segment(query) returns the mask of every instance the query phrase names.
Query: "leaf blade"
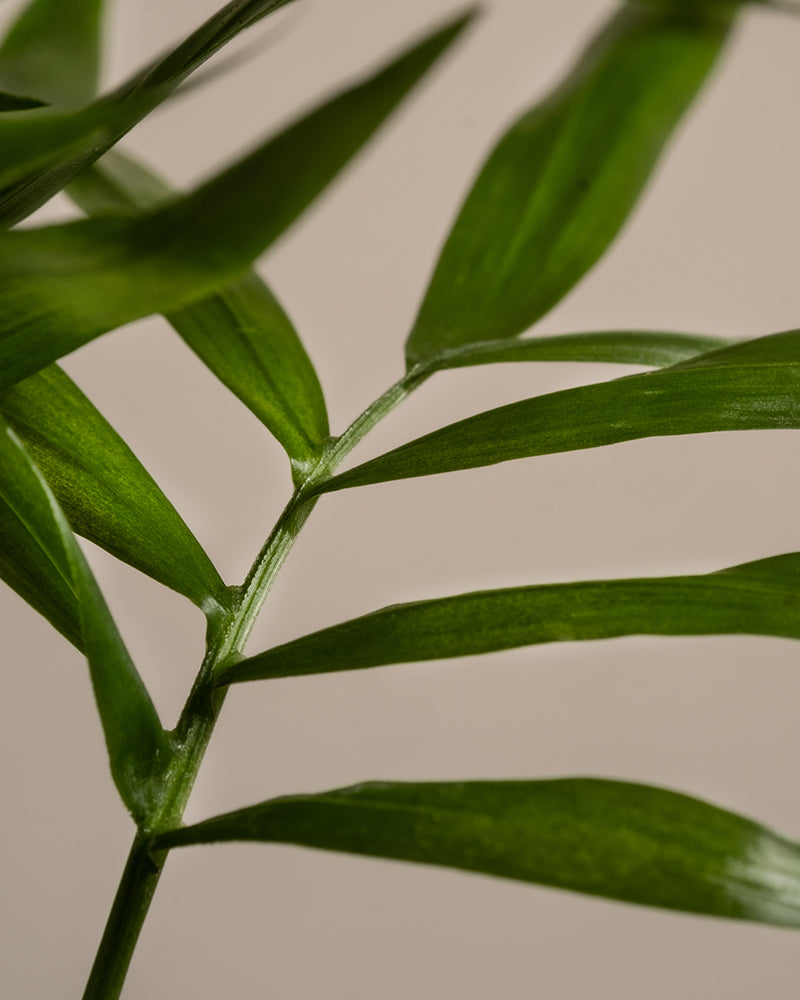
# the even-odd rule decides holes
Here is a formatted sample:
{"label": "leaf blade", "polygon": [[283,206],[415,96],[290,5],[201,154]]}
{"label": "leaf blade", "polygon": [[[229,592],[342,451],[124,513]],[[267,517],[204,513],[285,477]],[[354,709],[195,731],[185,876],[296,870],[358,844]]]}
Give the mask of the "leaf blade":
{"label": "leaf blade", "polygon": [[156,848],[235,840],[278,842],[456,868],[651,906],[790,927],[800,927],[800,846],[742,817],[676,792],[618,781],[580,778],[533,781],[441,783],[369,783],[315,795],[286,797],[234,812],[156,838]]}

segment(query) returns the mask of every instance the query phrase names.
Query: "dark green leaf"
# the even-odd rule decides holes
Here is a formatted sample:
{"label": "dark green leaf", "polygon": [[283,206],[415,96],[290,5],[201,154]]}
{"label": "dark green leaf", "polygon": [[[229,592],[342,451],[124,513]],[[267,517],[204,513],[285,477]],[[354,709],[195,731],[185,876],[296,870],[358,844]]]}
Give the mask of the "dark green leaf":
{"label": "dark green leaf", "polygon": [[3,91],[0,95],[0,112],[9,112],[27,110],[43,107],[46,103],[34,98],[15,95]]}
{"label": "dark green leaf", "polygon": [[493,464],[507,460],[601,446],[646,437],[736,430],[800,428],[800,331],[790,331],[723,348],[675,366],[528,399],[473,416],[433,432],[329,480],[319,488],[319,492]]}
{"label": "dark green leaf", "polygon": [[140,219],[100,218],[46,228],[0,233],[0,387],[9,386],[104,332],[147,314],[174,311],[240,277],[253,259],[282,234],[331,181],[464,27],[468,18],[460,18],[417,45],[367,81],[339,95],[188,196]]}
{"label": "dark green leaf", "polygon": [[94,104],[73,114],[29,116],[14,122],[0,120],[0,224],[8,226],[18,222],[39,207],[118,141],[123,135],[161,103],[202,64],[242,31],[293,0],[232,0],[174,49]]}
{"label": "dark green leaf", "polygon": [[369,783],[319,794],[276,799],[157,837],[157,848],[234,840],[279,842],[451,867],[653,906],[792,927],[800,927],[800,846],[749,820],[687,796],[648,786],[580,777],[560,780],[447,783]]}
{"label": "dark green leaf", "polygon": [[[253,272],[227,286],[218,293],[168,316],[170,323],[210,369],[265,424],[285,448],[301,478],[330,433],[325,402],[317,376],[293,325],[265,283]],[[136,215],[174,198],[173,192],[140,165],[112,150],[101,162],[84,172],[69,189],[70,195],[90,214],[122,213]]]}
{"label": "dark green leaf", "polygon": [[493,590],[391,606],[356,619],[327,628],[233,664],[219,675],[219,684],[356,669],[398,663],[471,655],[533,644],[606,638],[635,634],[682,635],[746,633],[800,639],[800,553],[790,553],[703,575],[569,583]]}
{"label": "dark green leaf", "polygon": [[570,290],[603,253],[626,220],[671,135],[715,63],[738,5],[672,1],[655,4],[627,3],[592,42],[571,74],[545,101],[528,112],[511,128],[491,155],[467,199],[444,248],[406,347],[409,367],[445,349],[474,342],[515,336],[528,328]]}
{"label": "dark green leaf", "polygon": [[125,443],[64,372],[52,365],[0,395],[0,411],[21,439],[57,497],[74,530],[126,562],[181,593],[210,614],[226,602],[225,587],[213,565],[180,516]]}
{"label": "dark green leaf", "polygon": [[105,0],[32,0],[13,24],[0,47],[0,86],[19,93],[32,94],[54,105],[77,106],[92,99],[97,89],[101,35],[101,20]]}
{"label": "dark green leaf", "polygon": [[137,821],[145,820],[154,805],[160,779],[170,763],[171,747],[151,700],[118,633],[100,591],[63,514],[43,477],[30,459],[14,432],[3,421],[0,425],[0,495],[2,499],[0,526],[11,533],[8,542],[23,563],[16,575],[46,585],[47,591],[34,606],[46,613],[62,604],[67,593],[73,596],[64,607],[64,616],[57,616],[53,622],[59,629],[65,620],[74,631],[74,611],[77,606],[81,645],[87,654],[92,682],[109,754],[112,775],[123,800]]}

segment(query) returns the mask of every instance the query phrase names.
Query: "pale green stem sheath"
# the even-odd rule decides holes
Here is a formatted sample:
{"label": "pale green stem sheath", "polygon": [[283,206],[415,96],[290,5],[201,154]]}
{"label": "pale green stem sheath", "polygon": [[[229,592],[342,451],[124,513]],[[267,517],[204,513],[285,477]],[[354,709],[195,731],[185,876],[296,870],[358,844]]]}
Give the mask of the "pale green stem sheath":
{"label": "pale green stem sheath", "polygon": [[222,665],[242,654],[245,643],[275,579],[319,497],[316,490],[365,436],[433,372],[433,365],[415,368],[371,404],[339,438],[332,439],[323,456],[296,490],[257,557],[242,587],[236,590],[228,616],[208,631],[207,652],[173,735],[177,759],[163,787],[158,810],[135,836],[82,1000],[118,1000],[135,947],[168,853],[148,850],[153,835],[178,827],[227,692],[214,686],[215,677]]}

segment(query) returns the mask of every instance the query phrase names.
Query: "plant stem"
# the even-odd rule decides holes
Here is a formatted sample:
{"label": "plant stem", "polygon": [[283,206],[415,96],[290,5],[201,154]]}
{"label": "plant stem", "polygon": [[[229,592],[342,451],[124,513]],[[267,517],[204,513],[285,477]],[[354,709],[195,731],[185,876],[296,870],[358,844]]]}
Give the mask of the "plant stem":
{"label": "plant stem", "polygon": [[82,1000],[118,1000],[130,962],[168,853],[155,854],[148,849],[154,835],[178,827],[228,689],[215,689],[214,680],[221,666],[240,654],[276,577],[319,498],[316,490],[364,436],[430,374],[416,368],[395,384],[365,410],[339,438],[333,439],[312,472],[297,488],[255,560],[226,620],[217,626],[207,641],[207,652],[172,737],[176,752],[175,762],[163,787],[158,811],[135,836]]}

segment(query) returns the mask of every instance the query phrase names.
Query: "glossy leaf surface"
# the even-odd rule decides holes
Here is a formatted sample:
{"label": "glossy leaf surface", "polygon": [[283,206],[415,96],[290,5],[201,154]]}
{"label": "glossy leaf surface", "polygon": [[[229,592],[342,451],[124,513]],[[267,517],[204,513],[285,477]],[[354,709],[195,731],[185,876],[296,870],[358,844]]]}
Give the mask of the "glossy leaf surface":
{"label": "glossy leaf surface", "polygon": [[[152,702],[121,639],[92,574],[53,494],[12,430],[4,422],[0,424],[0,493],[2,500],[0,523],[12,548],[23,563],[15,569],[18,577],[9,581],[13,587],[22,574],[26,586],[33,582],[45,584],[46,591],[35,606],[46,614],[61,605],[68,593],[73,597],[53,623],[59,628],[66,622],[73,632],[77,607],[81,644],[86,654],[110,760],[112,774],[123,801],[137,820],[144,819],[154,804],[159,779],[170,762],[171,749]],[[6,569],[5,555],[0,562],[0,567]]]}
{"label": "glossy leaf surface", "polygon": [[589,46],[568,78],[543,102],[524,115],[501,140],[484,167],[466,201],[443,250],[406,346],[409,366],[454,346],[519,335],[550,309],[600,257],[628,217],[669,138],[717,59],[734,14],[736,4],[676,3],[641,4],[626,3]]}
{"label": "glossy leaf surface", "polygon": [[704,575],[568,583],[492,590],[391,606],[303,637],[241,661],[220,672],[220,684],[363,668],[398,663],[464,656],[541,643],[597,639],[639,634],[662,635],[687,635],[744,633],[800,639],[800,553],[789,553]]}
{"label": "glossy leaf surface", "polygon": [[339,172],[459,33],[468,19],[460,18],[403,54],[374,76],[334,98],[189,195],[139,219],[99,218],[48,228],[0,233],[0,387],[7,387],[108,330],[154,312],[171,312],[210,293],[245,272],[252,260],[282,234]]}
{"label": "glossy leaf surface", "polygon": [[513,459],[595,447],[654,436],[757,429],[790,429],[800,427],[800,333],[792,331],[722,348],[671,367],[540,396],[503,406],[451,424],[333,478],[319,488],[321,492],[373,483],[489,465]]}
{"label": "glossy leaf surface", "polygon": [[113,145],[129,130],[163,101],[200,66],[240,32],[293,0],[233,0],[210,18],[178,46],[97,102],[72,114],[27,116],[15,122],[0,121],[0,223],[7,226],[18,222],[43,204]]}
{"label": "glossy leaf surface", "polygon": [[[280,441],[301,475],[330,433],[325,402],[317,376],[292,323],[264,281],[253,271],[215,294],[167,316],[169,322],[212,371]],[[174,199],[173,192],[136,162],[112,150],[102,162],[85,171],[68,190],[73,199],[90,214],[126,213],[134,215]]]}
{"label": "glossy leaf surface", "polygon": [[666,790],[621,782],[581,778],[560,780],[447,783],[369,783],[315,795],[285,797],[234,812],[158,837],[157,847],[239,840],[278,842],[458,868],[652,906],[793,927],[800,926],[800,846],[744,818],[701,801]]}
{"label": "glossy leaf surface", "polygon": [[32,0],[13,24],[0,47],[0,86],[19,93],[33,95],[53,105],[76,106],[90,101],[96,92],[98,83],[101,24],[104,0]]}
{"label": "glossy leaf surface", "polygon": [[74,530],[126,562],[181,593],[210,612],[225,601],[225,586],[211,562],[183,520],[125,443],[66,374],[53,365],[0,394],[0,411],[22,440],[26,448],[51,487]]}

